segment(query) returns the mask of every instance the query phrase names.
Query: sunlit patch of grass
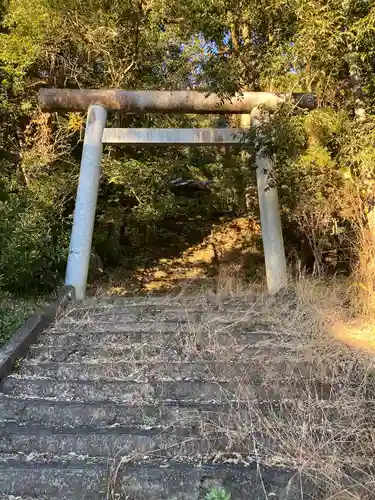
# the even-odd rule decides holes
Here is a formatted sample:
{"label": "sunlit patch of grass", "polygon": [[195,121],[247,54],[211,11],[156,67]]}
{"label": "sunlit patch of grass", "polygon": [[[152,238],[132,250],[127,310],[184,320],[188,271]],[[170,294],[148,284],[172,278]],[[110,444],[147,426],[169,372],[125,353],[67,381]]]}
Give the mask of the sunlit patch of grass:
{"label": "sunlit patch of grass", "polygon": [[357,317],[346,322],[339,322],[331,327],[334,338],[343,342],[347,345],[358,349],[375,353],[375,321],[373,317],[363,316],[361,317]]}

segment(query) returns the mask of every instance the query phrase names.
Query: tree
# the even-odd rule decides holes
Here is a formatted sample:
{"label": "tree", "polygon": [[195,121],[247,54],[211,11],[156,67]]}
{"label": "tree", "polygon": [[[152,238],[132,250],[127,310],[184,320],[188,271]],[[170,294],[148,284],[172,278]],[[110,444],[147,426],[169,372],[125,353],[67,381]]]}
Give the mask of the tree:
{"label": "tree", "polygon": [[[300,246],[298,240],[306,240],[317,269],[324,269],[327,255],[347,248],[346,241],[358,243],[358,219],[366,225],[372,200],[373,172],[374,41],[372,34],[375,23],[375,9],[367,0],[313,0],[269,0],[255,1],[210,0],[204,3],[193,0],[183,2],[158,0],[90,1],[32,0],[25,5],[21,0],[10,0],[2,9],[2,30],[0,36],[0,71],[2,80],[0,141],[1,197],[10,217],[20,222],[29,214],[36,214],[49,230],[51,246],[47,256],[26,252],[30,271],[41,258],[53,288],[60,277],[70,229],[82,142],[84,116],[76,113],[42,115],[38,109],[36,97],[40,86],[82,88],[121,87],[131,89],[200,89],[226,96],[245,90],[317,92],[319,109],[311,113],[304,113],[289,105],[282,106],[265,128],[265,145],[275,161],[287,241],[292,246]],[[174,196],[169,189],[169,181],[180,176],[212,181],[213,194],[207,202],[206,216],[225,211],[249,211],[257,217],[257,207],[249,193],[254,189],[253,155],[241,155],[229,151],[119,148],[106,150],[98,210],[96,241],[106,265],[118,265],[124,255],[144,253],[145,242],[154,238],[169,242],[177,238],[165,239],[166,225],[184,216],[191,220],[198,209],[194,203]],[[135,116],[114,114],[110,120],[118,126],[211,126],[217,118],[190,116]],[[17,247],[23,248],[22,233],[10,232],[6,230]],[[20,276],[16,280],[21,291],[31,279]],[[51,265],[44,265],[52,253]],[[354,200],[358,210],[350,210]],[[246,209],[246,194],[251,202]],[[35,247],[42,245],[36,238]],[[35,279],[35,285],[45,287]]]}

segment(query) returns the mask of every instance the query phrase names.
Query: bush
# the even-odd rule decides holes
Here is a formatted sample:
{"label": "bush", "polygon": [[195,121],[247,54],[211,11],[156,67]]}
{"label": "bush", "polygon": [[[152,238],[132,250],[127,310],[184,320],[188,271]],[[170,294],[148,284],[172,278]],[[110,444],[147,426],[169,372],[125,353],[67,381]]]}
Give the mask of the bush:
{"label": "bush", "polygon": [[0,202],[0,211],[1,215],[0,222],[0,289],[16,295],[39,292],[48,292],[54,289],[58,282],[62,271],[65,265],[67,250],[65,232],[61,225],[54,220],[56,214],[51,213],[47,208],[40,204],[18,195],[13,195]]}
{"label": "bush", "polygon": [[37,308],[43,304],[43,297],[31,298],[32,297],[18,298],[6,294],[4,295],[0,295],[0,346],[8,340],[8,339]]}

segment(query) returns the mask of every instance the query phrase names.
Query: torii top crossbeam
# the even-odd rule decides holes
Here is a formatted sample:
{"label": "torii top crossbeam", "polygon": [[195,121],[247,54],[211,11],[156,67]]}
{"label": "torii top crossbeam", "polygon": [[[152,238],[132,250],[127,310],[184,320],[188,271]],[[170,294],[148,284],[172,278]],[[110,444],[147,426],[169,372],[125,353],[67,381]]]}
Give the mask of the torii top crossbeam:
{"label": "torii top crossbeam", "polygon": [[301,93],[279,93],[257,92],[246,92],[237,95],[230,99],[221,99],[218,95],[195,91],[130,91],[110,89],[85,89],[80,90],[72,89],[40,89],[39,94],[39,106],[44,111],[86,111],[91,105],[100,104],[109,111],[121,111],[127,113],[174,113],[225,114],[248,113],[257,106],[264,105],[274,110],[282,101],[291,100],[298,106],[303,108],[312,109],[316,106],[316,99],[313,94]]}

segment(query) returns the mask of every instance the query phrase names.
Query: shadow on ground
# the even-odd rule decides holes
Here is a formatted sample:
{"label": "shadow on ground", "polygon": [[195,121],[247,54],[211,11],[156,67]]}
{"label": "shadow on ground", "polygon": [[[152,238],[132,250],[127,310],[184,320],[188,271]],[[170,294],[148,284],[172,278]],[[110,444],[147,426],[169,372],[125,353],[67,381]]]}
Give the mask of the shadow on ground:
{"label": "shadow on ground", "polygon": [[189,286],[210,287],[215,286],[220,276],[225,275],[226,280],[239,278],[252,280],[262,278],[264,271],[264,264],[261,249],[260,229],[257,222],[249,218],[242,217],[233,219],[222,219],[214,223],[199,226],[199,219],[195,221],[196,226],[187,237],[185,226],[181,225],[181,231],[175,228],[169,230],[169,234],[175,234],[175,242],[167,238],[162,242],[159,237],[153,240],[143,258],[143,264],[135,258],[125,259],[122,265],[93,281],[90,290],[91,294],[106,294],[121,295],[151,293],[155,294],[168,292]]}

